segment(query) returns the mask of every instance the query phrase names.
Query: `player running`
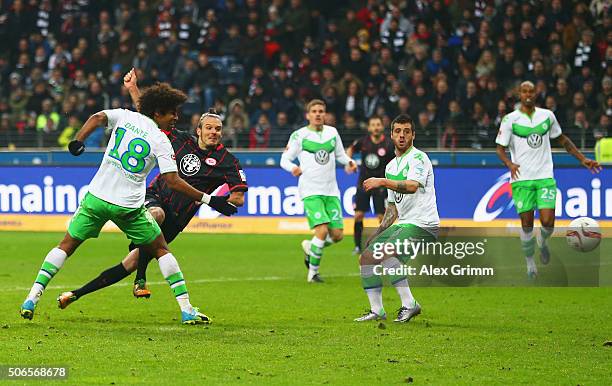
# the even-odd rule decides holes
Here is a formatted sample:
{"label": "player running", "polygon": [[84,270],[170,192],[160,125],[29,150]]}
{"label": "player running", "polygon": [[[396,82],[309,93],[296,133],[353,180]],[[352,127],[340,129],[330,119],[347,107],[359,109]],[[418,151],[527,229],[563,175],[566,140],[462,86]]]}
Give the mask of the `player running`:
{"label": "player running", "polygon": [[29,293],[21,308],[21,317],[32,320],[35,308],[46,286],[62,267],[67,258],[87,239],[96,238],[105,223],[111,219],[133,243],[141,247],[158,260],[161,272],[170,286],[180,307],[182,322],[186,324],[206,323],[208,318],[191,305],[185,281],[176,259],[170,251],[158,225],[144,206],[147,176],[157,162],[163,180],[173,190],[189,197],[195,201],[204,202],[227,214],[235,213],[236,208],[220,197],[213,197],[194,188],[179,177],[172,147],[166,135],[161,131],[173,126],[177,118],[177,109],[186,99],[185,94],[163,83],[147,88],[140,99],[140,113],[122,109],[104,110],[92,115],[85,123],[69,146],[70,153],[78,157],[85,149],[83,142],[97,127],[106,126],[112,129],[112,135],[99,168],[89,185],[89,190],[72,218],[65,236],[58,246],[48,253]]}
{"label": "player running", "polygon": [[[247,189],[246,178],[238,160],[220,143],[222,132],[222,118],[211,109],[208,113],[202,114],[194,135],[171,128],[165,131],[172,145],[179,166],[178,175],[192,186],[209,194],[224,184],[228,183],[230,194],[227,201],[237,206],[242,206],[244,202],[244,193]],[[169,244],[179,235],[199,210],[201,204],[186,196],[174,193],[165,182],[163,177],[157,176],[146,191],[145,205],[160,226],[166,240]],[[63,309],[83,296],[113,284],[125,278],[138,268],[133,293],[137,297],[149,297],[151,293],[146,286],[146,269],[152,257],[142,248],[136,248],[132,243],[129,254],[120,263],[104,271],[97,277],[79,289],[62,293],[58,298],[58,306]],[[131,70],[124,79],[124,84],[135,102],[137,102],[140,94],[135,73]]]}
{"label": "player running", "polygon": [[[395,118],[391,125],[391,138],[395,147],[395,158],[388,163],[385,170],[385,178],[369,178],[364,183],[364,190],[369,191],[382,187],[388,189],[388,205],[381,223],[376,232],[371,236],[366,244],[366,250],[360,255],[360,268],[362,284],[370,303],[370,310],[354,321],[360,322],[372,320],[386,320],[386,314],[382,301],[383,273],[388,272],[391,283],[396,288],[402,303],[395,322],[407,322],[421,312],[421,308],[412,295],[406,275],[398,273],[409,256],[394,253],[378,256],[373,252],[386,243],[407,240],[425,242],[436,241],[439,225],[439,219],[436,202],[433,168],[427,155],[413,146],[415,136],[414,123],[410,116],[402,114]],[[399,223],[393,225],[397,218]]]}
{"label": "player running", "polygon": [[[554,231],[555,211],[557,188],[553,173],[553,166],[550,139],[555,139],[584,166],[594,173],[602,171],[599,163],[584,156],[567,136],[563,134],[557,119],[552,111],[535,106],[535,86],[531,81],[524,81],[519,88],[520,107],[503,118],[496,140],[498,156],[510,171],[511,179],[512,196],[521,221],[520,239],[527,266],[528,277],[535,278],[538,272],[533,258],[536,241],[540,251],[541,264],[548,264],[550,257],[547,241]],[[539,209],[540,221],[542,226],[539,234],[534,240],[534,212],[535,208]],[[511,160],[506,155],[506,147],[510,148]]]}
{"label": "player running", "polygon": [[[356,164],[346,153],[336,128],[324,124],[324,118],[326,110],[325,102],[316,98],[306,105],[306,118],[310,124],[292,133],[286,149],[281,158],[281,167],[299,179],[298,187],[310,228],[314,230],[313,240],[304,240],[301,245],[306,257],[305,262],[308,267],[307,281],[317,283],[323,282],[318,272],[324,247],[340,241],[343,237],[343,230],[342,207],[340,201],[340,193],[336,179],[336,161],[348,166],[347,172],[353,173],[356,169]],[[299,166],[293,162],[297,157],[299,161]]]}
{"label": "player running", "polygon": [[367,179],[373,177],[384,177],[385,168],[389,161],[394,158],[394,147],[393,143],[389,138],[385,136],[383,122],[381,118],[376,116],[371,116],[368,121],[368,135],[354,141],[347,149],[347,155],[352,158],[354,153],[361,153],[362,157],[362,161],[359,170],[359,174],[355,199],[354,232],[354,241],[355,245],[354,254],[360,254],[362,246],[363,220],[365,213],[370,211],[370,198],[373,201],[374,211],[380,222],[385,211],[385,200],[388,194],[383,186],[367,193],[363,187],[363,182]]}

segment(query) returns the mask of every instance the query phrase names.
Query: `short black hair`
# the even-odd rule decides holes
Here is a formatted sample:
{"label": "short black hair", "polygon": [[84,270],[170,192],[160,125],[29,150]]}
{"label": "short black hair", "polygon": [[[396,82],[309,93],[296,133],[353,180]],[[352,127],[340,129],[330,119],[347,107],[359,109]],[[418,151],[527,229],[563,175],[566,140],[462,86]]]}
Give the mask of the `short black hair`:
{"label": "short black hair", "polygon": [[392,122],[390,127],[391,131],[394,129],[394,125],[399,123],[400,124],[410,124],[412,132],[415,133],[415,127],[414,122],[411,116],[407,114],[401,114],[394,118]]}
{"label": "short black hair", "polygon": [[166,83],[157,83],[145,89],[139,98],[140,112],[152,119],[153,119],[155,112],[162,114],[172,111],[176,111],[180,105],[184,103],[187,99],[187,96],[181,91],[172,87]]}

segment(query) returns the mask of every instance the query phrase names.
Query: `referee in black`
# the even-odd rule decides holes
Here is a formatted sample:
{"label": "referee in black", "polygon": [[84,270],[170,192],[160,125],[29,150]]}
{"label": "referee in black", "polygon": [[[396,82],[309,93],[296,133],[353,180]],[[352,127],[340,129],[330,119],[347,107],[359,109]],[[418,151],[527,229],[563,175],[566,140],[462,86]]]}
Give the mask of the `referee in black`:
{"label": "referee in black", "polygon": [[367,192],[363,189],[363,182],[367,179],[373,177],[384,177],[386,165],[395,157],[394,150],[394,146],[391,140],[385,136],[383,123],[381,118],[376,116],[371,116],[368,121],[368,135],[354,141],[348,148],[346,152],[349,157],[353,157],[354,154],[361,153],[361,163],[360,167],[354,206],[355,210],[354,223],[354,241],[355,245],[354,254],[361,254],[363,226],[363,220],[365,213],[371,211],[370,198],[373,201],[374,211],[380,221],[385,213],[385,203],[387,195],[386,189],[382,188],[377,189]]}

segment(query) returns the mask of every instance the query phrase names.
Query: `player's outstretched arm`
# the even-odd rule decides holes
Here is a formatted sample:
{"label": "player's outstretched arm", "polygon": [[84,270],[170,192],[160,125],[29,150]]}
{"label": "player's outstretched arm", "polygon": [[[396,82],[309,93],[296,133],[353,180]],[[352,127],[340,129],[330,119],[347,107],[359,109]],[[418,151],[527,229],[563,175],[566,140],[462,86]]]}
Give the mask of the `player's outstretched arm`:
{"label": "player's outstretched arm", "polygon": [[70,153],[77,156],[83,153],[85,149],[84,142],[87,137],[97,128],[101,126],[106,126],[108,122],[108,119],[106,115],[103,111],[99,111],[101,112],[96,113],[89,117],[80,130],[76,134],[74,140],[71,141],[68,146]]}
{"label": "player's outstretched arm", "polygon": [[212,196],[206,193],[200,191],[190,185],[179,176],[177,172],[169,172],[161,175],[164,180],[170,189],[183,194],[197,202],[203,202],[219,212],[227,216],[231,216],[237,212],[237,209],[235,205],[228,201],[228,197]]}
{"label": "player's outstretched arm", "polygon": [[590,159],[586,157],[582,153],[575,145],[570,138],[563,134],[558,137],[559,144],[563,146],[568,153],[572,155],[579,160],[581,164],[590,170],[592,174],[598,173],[602,170],[602,166],[596,161]]}
{"label": "player's outstretched arm", "polygon": [[137,84],[137,78],[136,73],[133,67],[124,77],[124,86],[128,91],[132,100],[138,111],[140,111],[139,98],[140,100],[140,91]]}
{"label": "player's outstretched arm", "polygon": [[369,191],[376,188],[383,187],[394,191],[399,193],[406,194],[412,194],[416,192],[420,186],[419,182],[412,180],[400,180],[400,181],[383,178],[373,178],[366,179],[363,184],[365,190]]}
{"label": "player's outstretched arm", "polygon": [[398,216],[398,212],[395,204],[390,202],[389,202],[384,214],[383,218],[377,230],[370,236],[366,242],[366,248],[374,238],[388,228],[394,223]]}
{"label": "player's outstretched arm", "polygon": [[511,179],[514,180],[518,179],[520,173],[519,172],[520,165],[513,163],[508,157],[506,151],[506,147],[497,143],[496,152],[498,157],[503,163],[511,172]]}

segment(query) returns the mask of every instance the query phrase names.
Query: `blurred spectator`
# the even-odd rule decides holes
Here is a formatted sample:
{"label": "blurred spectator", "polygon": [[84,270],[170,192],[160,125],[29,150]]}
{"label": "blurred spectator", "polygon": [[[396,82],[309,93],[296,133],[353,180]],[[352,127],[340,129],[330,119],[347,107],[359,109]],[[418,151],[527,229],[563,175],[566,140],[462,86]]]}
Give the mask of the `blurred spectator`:
{"label": "blurred spectator", "polygon": [[250,129],[249,136],[249,149],[258,149],[265,148],[269,147],[270,143],[270,137],[272,129],[268,116],[264,114],[261,114],[258,119],[257,123]]}
{"label": "blurred spectator", "polygon": [[289,138],[291,134],[294,129],[289,122],[288,115],[282,111],[277,114],[275,123],[273,127],[271,142],[271,147],[284,147],[288,142]]}
{"label": "blurred spectator", "polygon": [[245,108],[244,102],[239,99],[235,99],[229,102],[228,113],[226,120],[225,137],[226,144],[233,148],[240,147],[246,147],[246,141],[243,139],[247,133],[247,129],[249,120]]}
{"label": "blurred spectator", "polygon": [[610,123],[611,125],[610,116],[608,115],[602,114],[600,117],[599,121],[595,128],[593,130],[593,138],[595,142],[602,138],[604,138],[608,136],[610,132]]}
{"label": "blurred spectator", "polygon": [[444,149],[455,150],[458,146],[459,139],[455,125],[450,120],[446,125],[440,141],[440,147]]}
{"label": "blurred spectator", "polygon": [[58,138],[57,143],[61,148],[67,149],[69,143],[73,140],[76,133],[81,127],[81,124],[76,116],[70,116],[68,119],[67,125],[63,128]]}
{"label": "blurred spectator", "polygon": [[[122,1],[106,4],[88,1],[15,0],[0,3],[0,37],[6,44],[0,56],[0,117],[5,128],[9,121],[11,144],[17,146],[38,145],[36,121],[43,112],[43,100],[51,100],[51,111],[60,115],[59,131],[68,126],[69,116],[84,121],[91,113],[107,107],[133,107],[122,85],[122,74],[135,66],[142,88],[159,81],[168,81],[190,96],[181,116],[197,115],[212,105],[225,107],[234,132],[226,137],[231,146],[249,147],[248,130],[258,124],[260,115],[266,115],[274,128],[270,138],[275,138],[277,127],[304,123],[301,107],[309,98],[322,97],[328,102],[329,119],[338,119],[341,133],[360,133],[365,120],[376,112],[388,123],[400,110],[410,112],[435,133],[427,142],[420,133],[419,141],[435,148],[445,135],[445,147],[494,147],[493,138],[503,114],[513,110],[517,101],[516,86],[527,78],[537,85],[536,103],[554,110],[563,128],[584,127],[581,111],[591,128],[607,127],[612,110],[612,33],[607,1],[571,2],[556,0],[545,2],[475,1],[416,1],[308,2],[301,0],[244,0]],[[231,115],[230,102],[240,100],[242,113]],[[589,146],[596,134],[584,134],[584,146]],[[181,117],[179,128],[187,128],[187,119]],[[104,143],[106,136],[102,133],[96,146]]]}
{"label": "blurred spectator", "polygon": [[577,147],[583,149],[594,146],[595,141],[594,136],[594,132],[593,128],[587,118],[587,114],[582,110],[575,110],[574,115],[573,124],[568,132],[568,134]]}
{"label": "blurred spectator", "polygon": [[45,99],[42,103],[42,109],[36,120],[36,129],[38,133],[38,147],[47,147],[55,145],[58,134],[57,131],[60,118],[59,114],[53,110],[53,103],[51,99]]}

